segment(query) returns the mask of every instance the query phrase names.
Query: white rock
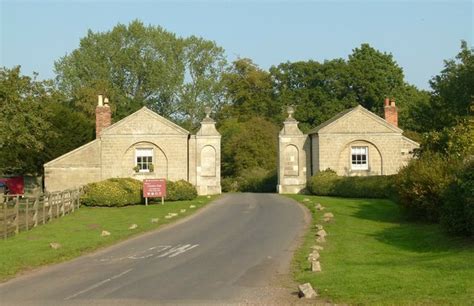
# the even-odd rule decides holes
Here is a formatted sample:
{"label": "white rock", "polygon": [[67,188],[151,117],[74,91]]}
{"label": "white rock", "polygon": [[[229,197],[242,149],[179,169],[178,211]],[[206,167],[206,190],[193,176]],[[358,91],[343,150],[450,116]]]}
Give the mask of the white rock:
{"label": "white rock", "polygon": [[327,232],[323,229],[319,230],[316,234],[318,236],[323,238],[327,236]]}
{"label": "white rock", "polygon": [[299,292],[299,297],[304,298],[313,298],[318,296],[316,292],[312,287],[310,283],[306,283],[298,286]]}
{"label": "white rock", "polygon": [[331,218],[324,218],[323,221],[325,222],[329,222],[333,219]]}
{"label": "white rock", "polygon": [[51,248],[56,250],[57,249],[61,248],[62,247],[60,243],[54,242],[53,242],[49,244]]}
{"label": "white rock", "polygon": [[326,213],[322,216],[325,218],[332,218],[335,216],[331,213],[329,212],[327,213]]}
{"label": "white rock", "polygon": [[308,260],[311,261],[315,261],[319,260],[320,256],[319,252],[315,251],[314,251],[308,256]]}
{"label": "white rock", "polygon": [[319,261],[312,261],[311,264],[311,268],[312,272],[321,272],[321,266]]}
{"label": "white rock", "polygon": [[112,234],[108,231],[104,230],[101,232],[101,236],[104,237],[109,236]]}
{"label": "white rock", "polygon": [[321,243],[325,243],[326,241],[324,237],[317,237],[316,240],[316,242]]}
{"label": "white rock", "polygon": [[310,199],[309,198],[305,198],[304,197],[303,202],[310,202]]}
{"label": "white rock", "polygon": [[212,197],[209,195],[206,197],[209,199]]}
{"label": "white rock", "polygon": [[197,206],[193,205],[190,205],[189,208],[195,208]]}
{"label": "white rock", "polygon": [[186,211],[186,209],[182,209],[181,208],[180,213],[185,213]]}
{"label": "white rock", "polygon": [[138,225],[136,224],[131,224],[128,229],[131,230],[138,228]]}
{"label": "white rock", "polygon": [[315,207],[316,209],[320,211],[326,209],[319,203],[317,203]]}
{"label": "white rock", "polygon": [[315,250],[319,251],[324,250],[324,247],[317,245],[315,245],[311,247],[314,251]]}
{"label": "white rock", "polygon": [[169,213],[170,216],[175,217],[179,215],[176,213]]}
{"label": "white rock", "polygon": [[316,229],[321,230],[323,229],[323,226],[319,224],[316,224],[315,227]]}
{"label": "white rock", "polygon": [[166,214],[165,219],[170,219],[174,216],[167,215]]}
{"label": "white rock", "polygon": [[158,223],[159,222],[159,218],[152,218],[151,221],[151,223]]}

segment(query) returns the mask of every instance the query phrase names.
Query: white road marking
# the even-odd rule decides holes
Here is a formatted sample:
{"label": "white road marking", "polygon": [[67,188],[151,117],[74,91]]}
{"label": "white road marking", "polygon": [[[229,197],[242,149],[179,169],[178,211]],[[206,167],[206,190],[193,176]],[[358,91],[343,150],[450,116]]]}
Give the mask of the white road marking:
{"label": "white road marking", "polygon": [[68,297],[64,299],[67,300],[68,300],[78,296],[82,294],[92,290],[99,287],[104,284],[120,277],[128,273],[134,269],[128,269],[128,270],[104,280],[93,285]]}
{"label": "white road marking", "polygon": [[114,262],[123,260],[127,259],[132,260],[139,260],[149,258],[154,256],[154,258],[162,258],[166,257],[171,258],[179,255],[199,246],[199,244],[192,245],[188,244],[182,245],[180,244],[175,246],[167,245],[160,245],[154,246],[138,252],[134,254],[119,258],[113,258],[113,257],[97,259],[101,262],[107,262],[109,261]]}

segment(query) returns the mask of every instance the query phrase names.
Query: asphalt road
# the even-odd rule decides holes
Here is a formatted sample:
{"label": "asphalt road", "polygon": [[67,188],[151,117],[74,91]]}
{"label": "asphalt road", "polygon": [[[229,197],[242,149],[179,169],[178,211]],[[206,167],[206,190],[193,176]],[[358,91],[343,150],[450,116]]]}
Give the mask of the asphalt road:
{"label": "asphalt road", "polygon": [[190,303],[194,304],[262,302],[266,304],[293,298],[288,283],[284,284],[288,276],[292,252],[303,232],[306,224],[304,210],[293,200],[274,194],[255,194],[246,193],[225,195],[188,219],[72,261],[45,268],[11,280],[0,285],[0,305],[70,305],[105,305],[168,304]]}

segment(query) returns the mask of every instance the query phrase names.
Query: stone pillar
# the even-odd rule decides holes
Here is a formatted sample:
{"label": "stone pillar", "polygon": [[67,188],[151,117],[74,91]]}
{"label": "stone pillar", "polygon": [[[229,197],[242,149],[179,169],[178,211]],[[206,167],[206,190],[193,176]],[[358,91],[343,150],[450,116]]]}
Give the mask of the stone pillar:
{"label": "stone pillar", "polygon": [[104,129],[110,126],[111,124],[111,111],[108,98],[105,98],[105,100],[103,100],[103,96],[99,94],[98,99],[98,104],[95,111],[96,117],[96,138],[99,138],[102,131]]}
{"label": "stone pillar", "polygon": [[309,146],[308,135],[303,134],[298,127],[298,122],[293,117],[294,110],[292,107],[288,107],[288,117],[284,122],[284,126],[279,135],[278,162],[278,184],[277,189],[278,193],[299,193],[306,187],[307,177],[307,168],[309,153]]}
{"label": "stone pillar", "polygon": [[220,167],[221,163],[221,136],[215,127],[215,121],[210,116],[211,109],[206,107],[206,116],[201,123],[201,126],[195,137],[195,142],[196,178],[196,188],[199,195],[221,194],[221,171]]}

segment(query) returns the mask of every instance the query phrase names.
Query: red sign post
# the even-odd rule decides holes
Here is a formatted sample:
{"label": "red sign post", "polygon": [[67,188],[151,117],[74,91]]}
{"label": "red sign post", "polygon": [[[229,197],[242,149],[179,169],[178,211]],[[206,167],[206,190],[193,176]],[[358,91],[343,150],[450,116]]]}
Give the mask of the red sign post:
{"label": "red sign post", "polygon": [[143,182],[143,197],[144,195],[146,205],[148,205],[148,198],[157,198],[161,197],[162,201],[162,204],[164,204],[164,199],[166,196],[166,180],[164,179],[144,179]]}

